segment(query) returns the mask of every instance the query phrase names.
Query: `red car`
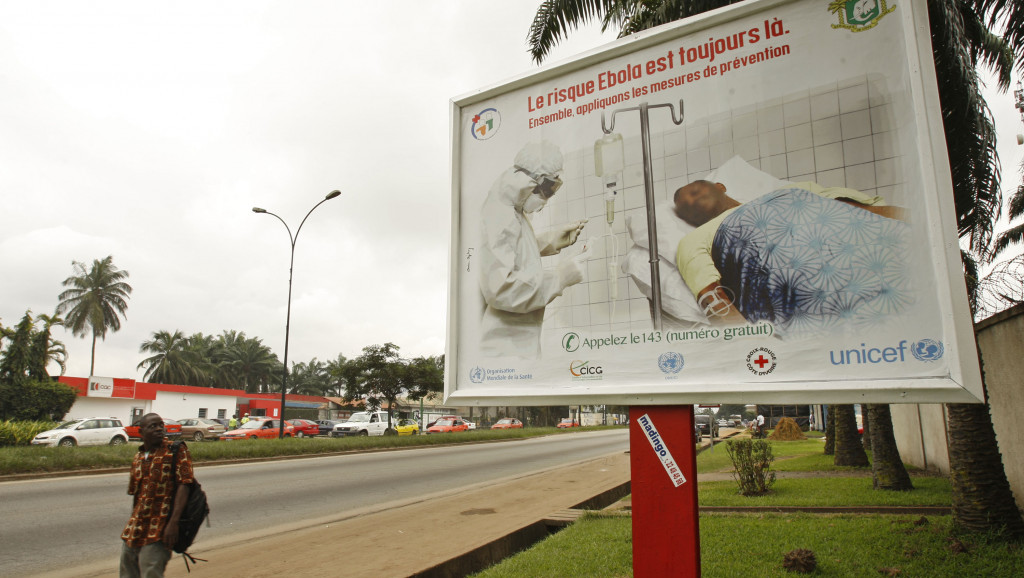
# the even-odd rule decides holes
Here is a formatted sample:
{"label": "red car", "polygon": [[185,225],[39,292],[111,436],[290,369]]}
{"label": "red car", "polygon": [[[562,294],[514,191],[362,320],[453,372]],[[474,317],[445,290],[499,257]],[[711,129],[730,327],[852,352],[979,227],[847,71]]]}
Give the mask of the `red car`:
{"label": "red car", "polygon": [[314,421],[303,419],[292,419],[286,421],[287,424],[293,426],[295,429],[295,437],[314,437],[320,433],[320,425]]}
{"label": "red car", "polygon": [[426,430],[426,434],[449,433],[463,431],[468,431],[468,425],[461,419],[449,419],[443,418],[438,420]]}
{"label": "red car", "polygon": [[[274,439],[278,437],[280,426],[279,420],[263,419],[253,419],[242,425],[239,429],[228,431],[221,435],[220,440],[259,439]],[[284,437],[291,437],[295,435],[295,428],[286,422],[284,430]]]}
{"label": "red car", "polygon": [[[171,419],[164,419],[165,429],[165,436],[169,438],[177,438],[181,436],[182,427],[180,423]],[[137,420],[130,425],[124,428],[131,440],[141,440],[139,429],[140,420]]]}
{"label": "red car", "polygon": [[490,427],[492,429],[506,429],[523,428],[523,424],[520,420],[513,418],[503,418]]}
{"label": "red car", "polygon": [[580,427],[580,424],[576,420],[569,418],[563,418],[557,426],[559,428],[563,428]]}

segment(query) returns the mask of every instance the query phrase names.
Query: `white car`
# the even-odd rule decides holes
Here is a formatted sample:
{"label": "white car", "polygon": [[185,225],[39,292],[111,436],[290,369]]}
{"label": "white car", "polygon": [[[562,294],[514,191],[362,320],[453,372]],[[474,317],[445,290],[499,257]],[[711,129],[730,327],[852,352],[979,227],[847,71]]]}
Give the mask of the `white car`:
{"label": "white car", "polygon": [[467,421],[469,420],[464,420],[467,425],[469,430],[473,430],[477,429],[477,425],[475,422]]}
{"label": "white car", "polygon": [[[388,414],[384,411],[377,411],[375,412],[358,412],[353,414],[344,421],[336,424],[331,433],[331,437],[366,436],[379,436],[386,435],[388,423]],[[398,420],[392,417],[392,425],[396,427]]]}
{"label": "white car", "polygon": [[40,433],[31,441],[32,445],[39,445],[67,447],[97,445],[122,445],[127,443],[128,435],[119,419],[110,417],[92,417],[73,420],[60,424],[57,428]]}

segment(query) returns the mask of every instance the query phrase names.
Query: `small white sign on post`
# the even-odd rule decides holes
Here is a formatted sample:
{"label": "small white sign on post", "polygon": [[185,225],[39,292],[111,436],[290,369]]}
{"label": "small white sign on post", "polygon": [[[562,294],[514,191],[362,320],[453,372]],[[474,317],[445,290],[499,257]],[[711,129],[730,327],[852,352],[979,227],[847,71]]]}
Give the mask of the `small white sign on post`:
{"label": "small white sign on post", "polygon": [[642,427],[647,438],[669,476],[674,486],[678,487],[687,482],[684,475],[668,449],[663,442],[648,413],[639,418],[639,422]]}

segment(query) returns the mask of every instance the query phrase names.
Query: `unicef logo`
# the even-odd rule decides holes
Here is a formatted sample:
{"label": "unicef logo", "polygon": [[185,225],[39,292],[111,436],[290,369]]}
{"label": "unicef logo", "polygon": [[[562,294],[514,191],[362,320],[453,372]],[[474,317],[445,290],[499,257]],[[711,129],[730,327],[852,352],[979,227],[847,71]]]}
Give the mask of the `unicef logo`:
{"label": "unicef logo", "polygon": [[944,353],[944,347],[941,342],[930,339],[924,339],[912,344],[911,351],[914,357],[920,361],[930,362],[940,359]]}
{"label": "unicef logo", "polygon": [[581,343],[580,337],[576,332],[571,332],[564,335],[562,341],[562,346],[565,351],[570,352],[575,352],[579,347]]}
{"label": "unicef logo", "polygon": [[666,374],[675,374],[681,371],[684,366],[684,359],[681,354],[674,352],[666,352],[659,357],[658,361],[658,365],[661,371]]}
{"label": "unicef logo", "polygon": [[478,367],[475,367],[470,370],[470,380],[474,383],[482,383],[484,380],[484,372],[482,368]]}

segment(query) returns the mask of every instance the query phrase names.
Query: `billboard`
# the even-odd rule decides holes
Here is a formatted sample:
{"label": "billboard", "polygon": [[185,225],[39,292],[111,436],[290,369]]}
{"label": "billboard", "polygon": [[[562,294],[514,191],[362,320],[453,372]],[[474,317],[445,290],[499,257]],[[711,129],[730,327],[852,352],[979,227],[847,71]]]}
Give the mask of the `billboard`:
{"label": "billboard", "polygon": [[972,402],[981,398],[981,381],[959,255],[950,181],[923,0],[834,1],[770,0],[739,4],[626,38],[567,62],[452,100],[453,206],[446,389],[449,402],[486,405],[739,403]]}

